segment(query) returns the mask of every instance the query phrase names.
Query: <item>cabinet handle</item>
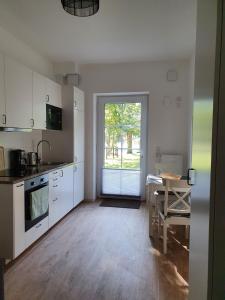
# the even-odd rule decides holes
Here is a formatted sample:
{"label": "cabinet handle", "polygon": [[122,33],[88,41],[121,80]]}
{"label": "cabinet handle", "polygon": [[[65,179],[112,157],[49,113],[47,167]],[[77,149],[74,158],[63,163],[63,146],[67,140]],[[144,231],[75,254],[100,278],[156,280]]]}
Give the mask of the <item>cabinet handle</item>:
{"label": "cabinet handle", "polygon": [[59,178],[54,178],[53,181],[57,181],[58,179]]}
{"label": "cabinet handle", "polygon": [[42,224],[40,223],[34,227],[36,228],[36,229],[40,227],[41,227]]}
{"label": "cabinet handle", "polygon": [[53,185],[53,188],[58,187],[58,185]]}
{"label": "cabinet handle", "polygon": [[57,172],[53,172],[54,175],[59,173]]}
{"label": "cabinet handle", "polygon": [[2,117],[2,122],[5,126],[6,122],[6,114],[3,114]]}
{"label": "cabinet handle", "polygon": [[54,200],[53,198],[53,202],[57,201],[58,199],[59,198],[55,198]]}
{"label": "cabinet handle", "polygon": [[34,125],[34,119],[31,119],[31,126],[33,129]]}
{"label": "cabinet handle", "polygon": [[63,170],[61,170],[61,174],[60,177],[63,177],[64,173],[63,174]]}
{"label": "cabinet handle", "polygon": [[16,187],[20,187],[24,186],[23,182],[22,184],[16,185]]}
{"label": "cabinet handle", "polygon": [[77,109],[77,101],[75,99],[74,104],[74,108]]}
{"label": "cabinet handle", "polygon": [[46,101],[48,104],[50,99],[49,95],[46,95]]}

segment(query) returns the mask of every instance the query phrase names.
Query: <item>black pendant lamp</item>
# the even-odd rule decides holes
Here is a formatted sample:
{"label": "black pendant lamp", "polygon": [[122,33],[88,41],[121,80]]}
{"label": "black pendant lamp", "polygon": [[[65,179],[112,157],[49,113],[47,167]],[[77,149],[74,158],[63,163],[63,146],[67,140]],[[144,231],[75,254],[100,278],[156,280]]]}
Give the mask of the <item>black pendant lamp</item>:
{"label": "black pendant lamp", "polygon": [[99,9],[99,0],[61,0],[62,5],[65,11],[70,14],[75,16],[82,17],[87,17],[93,15],[97,13]]}

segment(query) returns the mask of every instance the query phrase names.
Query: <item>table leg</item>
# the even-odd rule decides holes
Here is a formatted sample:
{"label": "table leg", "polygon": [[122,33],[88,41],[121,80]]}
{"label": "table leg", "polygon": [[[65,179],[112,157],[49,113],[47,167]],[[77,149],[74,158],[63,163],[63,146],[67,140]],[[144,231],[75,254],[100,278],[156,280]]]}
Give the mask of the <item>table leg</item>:
{"label": "table leg", "polygon": [[4,273],[5,263],[5,259],[1,258],[0,259],[0,300],[4,300]]}

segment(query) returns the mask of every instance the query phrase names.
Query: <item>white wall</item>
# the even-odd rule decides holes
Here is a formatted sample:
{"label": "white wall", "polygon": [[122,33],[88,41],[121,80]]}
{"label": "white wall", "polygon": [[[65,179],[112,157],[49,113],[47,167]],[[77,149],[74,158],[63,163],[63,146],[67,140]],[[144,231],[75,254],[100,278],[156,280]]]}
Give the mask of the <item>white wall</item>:
{"label": "white wall", "polygon": [[36,151],[36,147],[39,140],[41,140],[42,136],[42,132],[39,130],[34,130],[31,132],[0,132],[0,145],[5,147],[5,162],[6,168],[9,168],[9,150],[14,149],[22,149],[28,152],[32,151]]}
{"label": "white wall", "polygon": [[53,64],[46,58],[41,55],[36,51],[26,44],[18,39],[10,33],[4,29],[5,28],[0,27],[0,51],[7,55],[12,57],[14,58],[25,65],[38,72],[44,75],[51,77],[53,77]]}
{"label": "white wall", "polygon": [[190,127],[189,125],[188,137],[189,149],[187,161],[187,166],[190,168],[192,164],[192,122],[193,110],[194,92],[195,73],[195,54],[194,52],[190,59],[189,66],[189,105],[188,110],[189,122],[191,125]]}
{"label": "white wall", "polygon": [[[95,177],[95,165],[96,159],[95,155],[96,143],[95,112],[96,110],[93,98],[93,93],[143,92],[141,91],[149,91],[150,95],[149,100],[149,108],[148,161],[147,172],[154,172],[155,157],[156,147],[160,147],[161,153],[181,153],[184,155],[185,167],[186,169],[189,147],[188,145],[189,123],[188,109],[189,105],[190,92],[189,59],[184,61],[162,62],[149,62],[137,63],[115,64],[89,65],[80,65],[81,81],[81,87],[85,92],[86,128],[86,157],[85,180],[86,184],[85,191],[85,199],[95,199],[96,186]],[[168,69],[175,69],[178,73],[178,80],[175,82],[168,82],[166,77]],[[177,106],[176,102],[177,97],[181,97],[181,107]]]}

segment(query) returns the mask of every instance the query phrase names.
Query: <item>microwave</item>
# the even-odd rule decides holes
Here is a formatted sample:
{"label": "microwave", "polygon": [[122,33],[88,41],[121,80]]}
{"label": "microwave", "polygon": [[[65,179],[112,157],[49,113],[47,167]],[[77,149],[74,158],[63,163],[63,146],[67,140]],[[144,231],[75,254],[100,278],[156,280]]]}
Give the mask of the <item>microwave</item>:
{"label": "microwave", "polygon": [[55,130],[62,130],[62,109],[58,107],[52,105],[46,104],[46,129]]}

